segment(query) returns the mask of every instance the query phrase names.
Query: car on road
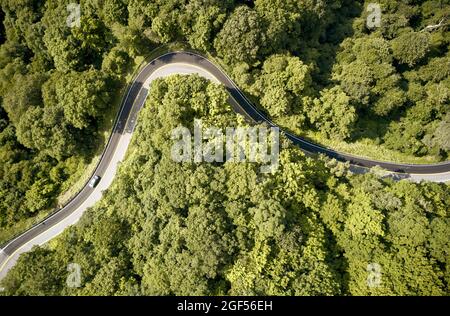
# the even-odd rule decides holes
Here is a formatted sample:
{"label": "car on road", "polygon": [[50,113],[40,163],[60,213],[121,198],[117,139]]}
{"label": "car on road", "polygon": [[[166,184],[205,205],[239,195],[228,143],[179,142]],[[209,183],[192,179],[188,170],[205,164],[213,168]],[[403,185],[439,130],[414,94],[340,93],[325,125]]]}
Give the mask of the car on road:
{"label": "car on road", "polygon": [[96,175],[90,180],[89,185],[89,187],[94,188],[97,186],[100,181],[101,177],[97,175]]}

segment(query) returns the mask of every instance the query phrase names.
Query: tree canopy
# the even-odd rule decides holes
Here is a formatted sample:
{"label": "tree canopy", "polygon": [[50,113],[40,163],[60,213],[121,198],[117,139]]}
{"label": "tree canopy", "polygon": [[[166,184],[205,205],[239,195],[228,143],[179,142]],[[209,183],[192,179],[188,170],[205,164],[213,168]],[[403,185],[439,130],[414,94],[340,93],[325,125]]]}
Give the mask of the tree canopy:
{"label": "tree canopy", "polygon": [[[221,128],[246,125],[230,108],[224,88],[195,75],[189,77],[177,76],[157,80],[152,86],[145,107],[140,111],[138,123],[127,158],[121,166],[112,186],[106,193],[103,200],[85,214],[78,225],[70,228],[50,246],[25,254],[2,282],[6,295],[40,294],[65,295],[380,295],[445,295],[449,294],[450,192],[448,185],[427,183],[418,184],[381,178],[374,173],[353,176],[346,165],[327,159],[316,160],[306,157],[297,147],[282,139],[279,168],[272,174],[261,174],[257,163],[216,163],[176,162],[171,157],[171,128],[184,126],[192,130],[195,118],[201,118],[205,127],[211,124]],[[66,268],[70,264],[78,264],[81,272],[80,287],[68,287],[66,283],[69,273]],[[193,95],[203,95],[199,98],[186,97],[187,90]],[[213,103],[220,111],[211,111]]]}
{"label": "tree canopy", "polygon": [[[450,7],[447,1],[424,0],[378,1],[381,9],[380,26],[368,26],[370,0],[251,0],[80,0],[80,25],[68,26],[70,1],[0,0],[0,231],[11,233],[53,208],[81,176],[89,176],[85,170],[104,145],[106,133],[133,67],[161,44],[176,42],[205,54],[224,69],[257,107],[279,126],[321,143],[329,141],[347,145],[351,151],[367,145],[411,159],[447,160],[450,150],[450,37],[448,19]],[[206,126],[247,126],[243,119],[230,111],[226,90],[195,76],[177,76],[154,82],[146,106],[139,115],[139,123],[128,155],[106,197],[83,217],[81,224],[68,230],[51,245],[25,254],[3,282],[7,295],[85,295],[181,294],[222,295],[449,295],[449,185],[398,181],[381,178],[375,172],[353,176],[347,166],[330,160],[308,158],[283,138],[279,169],[273,176],[261,175],[257,163],[175,163],[170,157],[171,131],[181,124],[192,128],[194,120],[201,118]],[[67,265],[78,263],[83,275],[80,289],[67,287]]]}

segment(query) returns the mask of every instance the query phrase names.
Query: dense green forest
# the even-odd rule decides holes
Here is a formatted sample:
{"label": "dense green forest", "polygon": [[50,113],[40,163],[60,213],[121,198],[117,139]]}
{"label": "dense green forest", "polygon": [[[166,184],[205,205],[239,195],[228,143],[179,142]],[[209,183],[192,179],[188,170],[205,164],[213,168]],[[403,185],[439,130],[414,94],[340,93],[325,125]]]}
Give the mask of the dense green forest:
{"label": "dense green forest", "polygon": [[[171,130],[180,125],[193,128],[193,118],[201,118],[204,125],[222,127],[246,124],[230,110],[225,89],[196,76],[189,77],[177,76],[164,80],[159,80],[153,85],[145,107],[140,114],[138,126],[129,151],[112,186],[98,205],[88,211],[77,226],[71,228],[49,246],[24,255],[3,282],[7,295],[226,295],[445,295],[450,293],[450,190],[448,186],[428,183],[416,184],[405,181],[382,180],[374,174],[351,175],[345,165],[333,161],[308,158],[296,147],[284,140],[280,156],[280,166],[274,174],[263,174],[256,163],[178,163],[171,158]],[[71,262],[81,265],[82,286],[78,288],[66,287],[67,267]],[[380,265],[380,286],[368,287],[369,264]]]}
{"label": "dense green forest", "polygon": [[4,18],[3,22],[6,40],[0,47],[0,222],[0,229],[7,228],[46,209],[56,206],[56,197],[79,176],[102,142],[99,130],[107,113],[115,110],[112,104],[124,81],[121,77],[130,58],[128,54],[118,45],[118,41],[97,15],[97,8],[87,4],[83,6],[82,27],[70,29],[66,24],[66,3],[53,1],[1,1]]}
{"label": "dense green forest", "polygon": [[[345,144],[360,140],[373,146],[371,150],[364,146],[360,149],[381,159],[389,157],[382,148],[412,156],[422,156],[436,160],[446,159],[450,146],[449,140],[450,126],[449,102],[450,70],[448,18],[450,6],[446,0],[410,1],[379,1],[382,8],[382,22],[380,28],[367,28],[367,4],[362,1],[342,0],[314,1],[280,0],[235,1],[191,0],[150,1],[142,0],[82,0],[80,27],[68,28],[67,23],[67,5],[72,1],[1,0],[3,25],[0,58],[0,227],[8,227],[45,209],[55,206],[55,198],[66,189],[77,169],[84,168],[100,145],[98,131],[107,112],[117,110],[110,105],[119,97],[114,94],[123,83],[123,75],[131,59],[144,55],[162,43],[185,41],[194,49],[213,55],[257,104],[281,125],[307,137],[311,131],[317,141]],[[428,30],[427,26],[443,22],[442,26]]]}
{"label": "dense green forest", "polygon": [[76,171],[86,165],[100,145],[98,131],[106,112],[116,110],[111,105],[130,60],[147,53],[158,44],[184,40],[194,49],[211,54],[218,58],[248,95],[278,123],[301,134],[305,131],[317,131],[325,139],[352,141],[362,138],[380,148],[387,148],[410,155],[446,159],[449,148],[450,117],[448,113],[450,79],[449,34],[447,24],[430,31],[423,29],[448,17],[450,7],[447,1],[382,1],[383,21],[380,28],[370,29],[366,26],[367,13],[366,4],[351,0],[329,1],[264,0],[250,1],[174,0],[168,1],[122,0],[81,1],[81,26],[70,28],[66,25],[68,1],[2,0],[4,42],[0,48],[0,160],[0,227],[7,227],[52,206]]}
{"label": "dense green forest", "polygon": [[[368,28],[368,1],[340,0],[81,0],[81,27],[67,27],[67,5],[74,1],[0,0],[2,25],[0,45],[0,231],[56,206],[58,197],[75,181],[105,141],[101,129],[113,112],[128,70],[135,60],[163,43],[182,42],[214,58],[261,109],[283,127],[325,143],[327,139],[345,143],[360,142],[407,156],[446,161],[450,148],[450,35],[448,25],[450,6],[449,0],[377,0],[383,10],[381,27]],[[351,176],[343,166],[330,161],[312,161],[287,142],[281,156],[281,168],[274,177],[261,179],[256,165],[181,165],[171,162],[166,152],[171,129],[179,122],[191,127],[194,114],[216,124],[245,124],[229,110],[223,89],[196,78],[176,78],[159,82],[153,89],[147,105],[141,115],[131,152],[107,197],[49,249],[40,249],[24,256],[5,282],[7,294],[449,294],[449,189],[446,185],[399,183],[378,179],[375,175]],[[76,262],[83,266],[83,288],[71,290],[64,287],[67,263]],[[379,288],[367,288],[367,264],[376,263],[382,267],[383,283]],[[193,99],[186,91],[203,96]]]}

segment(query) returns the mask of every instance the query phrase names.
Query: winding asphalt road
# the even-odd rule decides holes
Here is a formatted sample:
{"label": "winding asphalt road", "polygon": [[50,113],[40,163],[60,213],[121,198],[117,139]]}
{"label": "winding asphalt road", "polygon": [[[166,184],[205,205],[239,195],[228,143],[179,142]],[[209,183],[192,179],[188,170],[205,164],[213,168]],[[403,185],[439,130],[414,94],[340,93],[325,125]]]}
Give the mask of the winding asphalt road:
{"label": "winding asphalt road", "polygon": [[[85,211],[101,199],[103,191],[109,187],[113,180],[120,162],[124,157],[137,121],[137,115],[145,102],[151,82],[157,78],[165,77],[175,74],[191,74],[195,73],[214,82],[224,84],[230,95],[230,103],[235,111],[243,115],[251,122],[265,122],[272,126],[277,126],[254,107],[229,77],[216,66],[202,56],[186,52],[172,52],[161,56],[148,63],[135,78],[124,99],[112,133],[94,174],[103,178],[94,190],[86,184],[83,188],[66,206],[5,245],[0,251],[0,281],[16,262],[20,254],[31,250],[33,246],[44,244],[58,235],[67,227],[76,223]],[[437,182],[443,182],[450,181],[450,162],[430,165],[421,165],[399,164],[371,160],[342,153],[322,147],[302,139],[285,131],[286,136],[306,152],[312,154],[321,153],[341,161],[349,161],[354,172],[362,173],[368,171],[370,167],[378,165],[389,171],[388,175],[397,179],[409,179],[413,181],[427,180]]]}

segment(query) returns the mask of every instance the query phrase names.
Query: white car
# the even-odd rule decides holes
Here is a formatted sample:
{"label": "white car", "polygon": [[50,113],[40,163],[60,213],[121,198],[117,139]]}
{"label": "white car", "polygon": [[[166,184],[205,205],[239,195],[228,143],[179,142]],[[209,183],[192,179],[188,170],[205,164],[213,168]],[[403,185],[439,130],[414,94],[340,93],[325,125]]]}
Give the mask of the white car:
{"label": "white car", "polygon": [[89,187],[94,188],[97,186],[100,181],[101,177],[97,175],[96,175],[90,180],[89,185]]}

